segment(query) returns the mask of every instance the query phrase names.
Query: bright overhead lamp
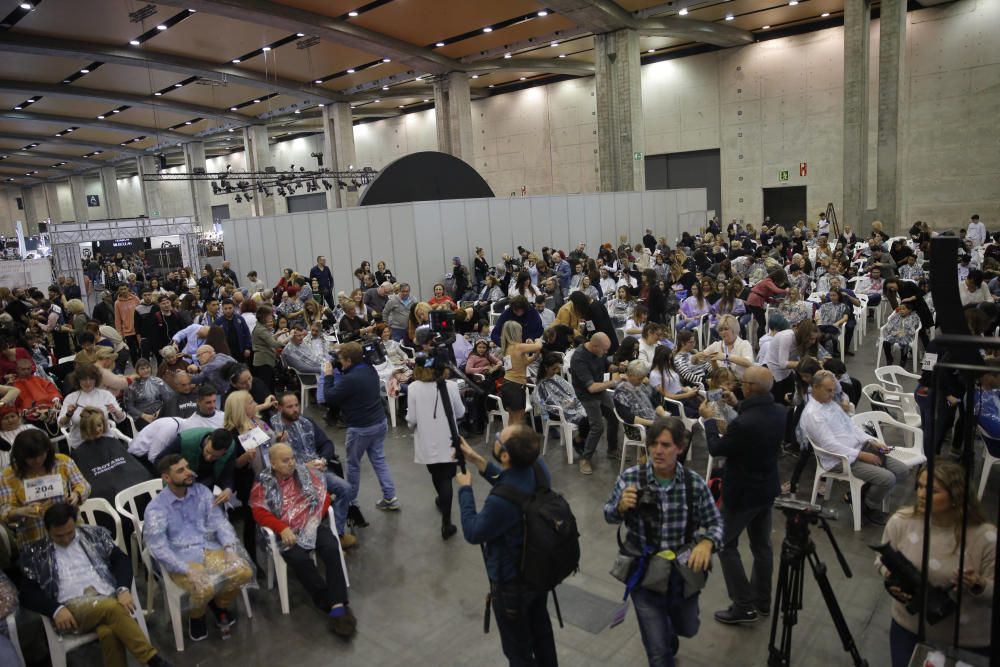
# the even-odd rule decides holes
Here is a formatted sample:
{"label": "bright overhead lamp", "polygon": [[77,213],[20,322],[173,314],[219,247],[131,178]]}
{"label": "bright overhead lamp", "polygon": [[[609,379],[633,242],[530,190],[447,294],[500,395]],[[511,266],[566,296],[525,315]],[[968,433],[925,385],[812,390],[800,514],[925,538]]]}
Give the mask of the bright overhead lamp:
{"label": "bright overhead lamp", "polygon": [[566,58],[566,54],[559,54],[558,58]]}
{"label": "bright overhead lamp", "polygon": [[104,120],[105,118],[105,116],[103,115],[99,115],[98,114],[97,119]]}
{"label": "bright overhead lamp", "polygon": [[20,4],[20,8],[23,10],[29,11],[33,8],[32,4],[28,2],[25,2]]}
{"label": "bright overhead lamp", "polygon": [[300,32],[295,35],[298,37],[304,37],[305,35],[305,33],[302,33]]}
{"label": "bright overhead lamp", "polygon": [[424,99],[423,102],[426,103],[430,102],[430,100],[428,99]]}
{"label": "bright overhead lamp", "polygon": [[438,42],[434,45],[439,48],[445,46],[445,43],[443,42]]}
{"label": "bright overhead lamp", "polygon": [[179,83],[175,83],[173,87],[178,88],[182,87],[183,84]]}
{"label": "bright overhead lamp", "polygon": [[730,14],[728,14],[725,16],[725,20],[728,21],[734,20],[734,15]]}
{"label": "bright overhead lamp", "polygon": [[296,109],[293,113],[296,114],[301,114],[301,110]]}
{"label": "bright overhead lamp", "polygon": [[82,69],[80,71],[81,74],[86,74],[90,73],[90,70],[86,68]]}
{"label": "bright overhead lamp", "polygon": [[237,58],[230,61],[234,64],[238,64],[242,61],[241,60]]}
{"label": "bright overhead lamp", "polygon": [[383,87],[382,85],[382,90],[386,91],[389,90],[389,86],[388,85],[384,85]]}
{"label": "bright overhead lamp", "polygon": [[770,25],[765,25],[761,28],[765,30],[770,28]]}
{"label": "bright overhead lamp", "polygon": [[261,48],[263,52],[267,52],[271,51],[271,47],[269,46],[265,46]]}
{"label": "bright overhead lamp", "polygon": [[798,0],[789,0],[789,6],[794,6],[798,4]]}
{"label": "bright overhead lamp", "polygon": [[260,100],[258,99],[254,99],[252,102],[255,104],[260,103]]}
{"label": "bright overhead lamp", "polygon": [[234,131],[234,129],[229,127],[228,132],[233,133]]}
{"label": "bright overhead lamp", "polygon": [[234,111],[234,112],[238,110],[239,109],[235,106],[231,107],[230,106],[230,111]]}
{"label": "bright overhead lamp", "polygon": [[352,17],[356,17],[360,14],[356,11],[350,11],[348,14],[348,16]]}
{"label": "bright overhead lamp", "polygon": [[474,79],[478,79],[479,77],[479,75],[475,74],[470,78]]}
{"label": "bright overhead lamp", "polygon": [[536,13],[538,17],[543,17],[547,16],[549,12],[545,10],[542,10]]}
{"label": "bright overhead lamp", "polygon": [[509,52],[504,54],[504,59],[508,59],[512,58],[512,54]]}
{"label": "bright overhead lamp", "polygon": [[526,79],[526,77],[520,77],[520,81],[525,81]]}
{"label": "bright overhead lamp", "polygon": [[158,91],[154,93],[154,96],[162,96],[163,93]]}
{"label": "bright overhead lamp", "polygon": [[405,105],[398,105],[398,108],[401,109],[405,108]]}
{"label": "bright overhead lamp", "polygon": [[321,108],[326,106],[324,105],[326,104],[321,103],[320,102],[317,106]]}
{"label": "bright overhead lamp", "polygon": [[489,33],[493,31],[493,28],[488,26],[483,28],[483,32],[485,33]]}
{"label": "bright overhead lamp", "polygon": [[313,83],[317,84],[321,84],[324,82],[320,79],[318,79],[313,81],[315,82]]}
{"label": "bright overhead lamp", "polygon": [[821,17],[825,18],[830,16],[830,14],[829,12],[825,12],[821,14]]}
{"label": "bright overhead lamp", "polygon": [[163,24],[160,24],[156,26],[156,29],[160,31],[164,31],[168,29],[168,26],[167,26]]}
{"label": "bright overhead lamp", "polygon": [[190,125],[193,123],[190,121],[185,121],[184,125]]}
{"label": "bright overhead lamp", "polygon": [[349,74],[351,74],[355,73],[355,69],[352,68],[345,71]]}
{"label": "bright overhead lamp", "polygon": [[14,110],[22,110],[22,107],[20,106],[16,106],[15,105]]}
{"label": "bright overhead lamp", "polygon": [[686,8],[681,8],[678,13],[681,16],[686,16],[688,13],[688,9]]}
{"label": "bright overhead lamp", "polygon": [[190,8],[186,10],[190,13],[196,13],[197,10]]}
{"label": "bright overhead lamp", "polygon": [[648,48],[647,53],[654,53],[655,51],[655,49],[649,49]]}
{"label": "bright overhead lamp", "polygon": [[134,40],[130,40],[129,44],[133,46],[138,46],[140,45],[140,41],[136,39],[132,39]]}
{"label": "bright overhead lamp", "polygon": [[118,109],[113,109],[112,112],[113,113],[115,114],[120,113],[120,110]]}
{"label": "bright overhead lamp", "polygon": [[382,61],[383,63],[387,63],[391,62],[391,59],[389,58],[383,58]]}
{"label": "bright overhead lamp", "polygon": [[380,99],[376,99],[375,98],[374,103],[380,103],[381,101]]}
{"label": "bright overhead lamp", "polygon": [[551,48],[552,47],[554,47],[558,46],[559,42],[558,41],[554,41],[550,43]]}

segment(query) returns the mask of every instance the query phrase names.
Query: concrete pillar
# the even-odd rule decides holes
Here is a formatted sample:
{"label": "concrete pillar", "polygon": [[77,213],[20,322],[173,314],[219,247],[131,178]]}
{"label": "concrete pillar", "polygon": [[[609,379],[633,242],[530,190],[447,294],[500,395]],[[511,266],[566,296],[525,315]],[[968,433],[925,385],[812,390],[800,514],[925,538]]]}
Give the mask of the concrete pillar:
{"label": "concrete pillar", "polygon": [[840,225],[849,224],[860,233],[868,231],[863,226],[867,201],[869,46],[871,0],[844,0],[844,113],[843,152],[843,206],[838,215]]}
{"label": "concrete pillar", "polygon": [[142,156],[137,158],[137,168],[142,201],[142,209],[145,215],[150,218],[158,218],[163,217],[163,203],[159,181],[145,181],[143,176],[159,174],[159,167],[156,156]]}
{"label": "concrete pillar", "polygon": [[20,190],[20,196],[22,200],[23,211],[22,212],[24,225],[23,230],[26,235],[37,233],[38,225],[40,219],[35,205],[34,198],[33,188],[25,187]]}
{"label": "concrete pillar", "polygon": [[72,175],[69,179],[73,212],[75,222],[85,222],[89,221],[89,215],[84,177],[81,175]]}
{"label": "concrete pillar", "polygon": [[[356,157],[353,128],[353,122],[349,103],[337,103],[323,107],[324,148],[325,166],[334,171],[348,171],[356,164]],[[330,209],[356,206],[358,201],[358,189],[346,190],[338,186],[327,192],[327,204]]]}
{"label": "concrete pillar", "polygon": [[463,160],[469,164],[473,165],[472,121],[470,87],[468,75],[461,72],[452,72],[434,82],[435,113],[439,151],[448,153]]}
{"label": "concrete pillar", "polygon": [[[251,172],[263,172],[269,167],[274,166],[269,145],[267,127],[263,125],[254,125],[243,128],[243,133],[247,170]],[[271,197],[267,197],[254,188],[251,200],[251,209],[254,216],[270,216],[287,211],[284,200],[273,191]],[[247,179],[254,183],[253,179]]]}
{"label": "concrete pillar", "polygon": [[62,214],[58,196],[58,185],[55,183],[46,183],[43,187],[43,192],[45,196],[47,216],[52,223],[60,223],[66,221]]}
{"label": "concrete pillar", "polygon": [[117,179],[116,168],[112,166],[100,168],[99,173],[107,216],[110,219],[118,219],[123,217],[120,197],[118,188]]}
{"label": "concrete pillar", "polygon": [[615,32],[595,35],[595,72],[600,191],[645,191],[644,146],[644,125],[642,107],[639,36],[635,30],[620,30]]}
{"label": "concrete pillar", "polygon": [[873,216],[882,221],[884,229],[893,236],[902,233],[910,226],[903,220],[902,149],[905,145],[903,106],[904,102],[905,62],[907,18],[907,0],[883,0],[880,5],[879,69],[876,210]]}
{"label": "concrete pillar", "polygon": [[[210,180],[191,180],[189,186],[195,219],[203,231],[208,231],[212,229],[213,218],[211,204],[211,191]],[[192,173],[198,170],[206,172],[206,162],[204,142],[198,141],[188,143],[183,146],[186,171]]]}

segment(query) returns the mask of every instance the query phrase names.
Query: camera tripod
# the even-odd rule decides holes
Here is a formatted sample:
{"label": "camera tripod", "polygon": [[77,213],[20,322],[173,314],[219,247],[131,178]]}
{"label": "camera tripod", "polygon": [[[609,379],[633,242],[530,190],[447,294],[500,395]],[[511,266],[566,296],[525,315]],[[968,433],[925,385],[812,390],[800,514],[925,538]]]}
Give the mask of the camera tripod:
{"label": "camera tripod", "polygon": [[[809,523],[818,523],[828,535],[838,560],[846,576],[850,578],[852,574],[825,518],[819,515],[786,509],[787,529],[782,545],[778,579],[771,628],[768,663],[768,667],[789,667],[791,660],[792,631],[798,620],[798,611],[802,609],[805,565],[808,561],[844,648],[851,656],[856,667],[867,667],[868,663],[860,654],[845,619],[827,575],[827,566],[818,558],[815,545],[809,534]],[[775,643],[780,615],[782,626],[780,646]]]}

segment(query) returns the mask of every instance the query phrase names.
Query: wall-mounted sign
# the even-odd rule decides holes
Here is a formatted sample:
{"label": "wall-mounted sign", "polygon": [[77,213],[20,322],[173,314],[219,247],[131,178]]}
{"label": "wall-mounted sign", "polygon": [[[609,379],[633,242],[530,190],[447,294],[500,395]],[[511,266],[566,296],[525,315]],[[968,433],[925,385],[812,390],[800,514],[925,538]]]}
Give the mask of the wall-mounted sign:
{"label": "wall-mounted sign", "polygon": [[100,207],[100,199],[99,195],[92,194],[90,195],[86,195],[87,203],[88,207]]}
{"label": "wall-mounted sign", "polygon": [[635,151],[637,152],[634,152],[634,159],[635,161],[639,161],[643,159],[643,153],[639,151]]}
{"label": "wall-mounted sign", "polygon": [[780,182],[787,182],[789,179],[789,171],[787,170],[780,170],[778,176]]}
{"label": "wall-mounted sign", "polygon": [[807,176],[807,163],[803,162],[802,161],[799,165],[799,173],[800,177],[804,177]]}

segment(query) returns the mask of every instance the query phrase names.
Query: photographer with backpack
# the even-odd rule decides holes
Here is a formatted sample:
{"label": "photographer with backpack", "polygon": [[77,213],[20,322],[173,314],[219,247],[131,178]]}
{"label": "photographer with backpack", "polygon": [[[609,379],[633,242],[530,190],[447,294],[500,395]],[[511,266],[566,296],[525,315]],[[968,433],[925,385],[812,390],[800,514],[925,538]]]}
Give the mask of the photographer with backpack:
{"label": "photographer with backpack", "polygon": [[538,437],[531,427],[519,424],[503,428],[493,445],[493,456],[499,464],[487,461],[462,440],[461,449],[466,458],[493,487],[480,512],[476,511],[471,472],[457,472],[463,534],[468,543],[482,545],[490,588],[484,628],[488,631],[491,602],[504,651],[511,667],[553,667],[558,664],[551,622],[547,608],[548,592],[578,568],[580,552],[575,520],[565,500],[550,489],[550,474],[541,457]]}
{"label": "photographer with backpack", "polygon": [[674,667],[680,637],[692,638],[699,629],[698,595],[705,583],[712,554],[722,543],[723,523],[710,491],[702,478],[678,462],[686,446],[687,436],[683,422],[677,417],[657,418],[647,431],[648,462],[627,469],[620,475],[610,498],[604,506],[604,516],[609,523],[626,523],[627,535],[623,544],[619,532],[619,554],[611,573],[626,585],[625,599],[631,596],[650,667]]}

